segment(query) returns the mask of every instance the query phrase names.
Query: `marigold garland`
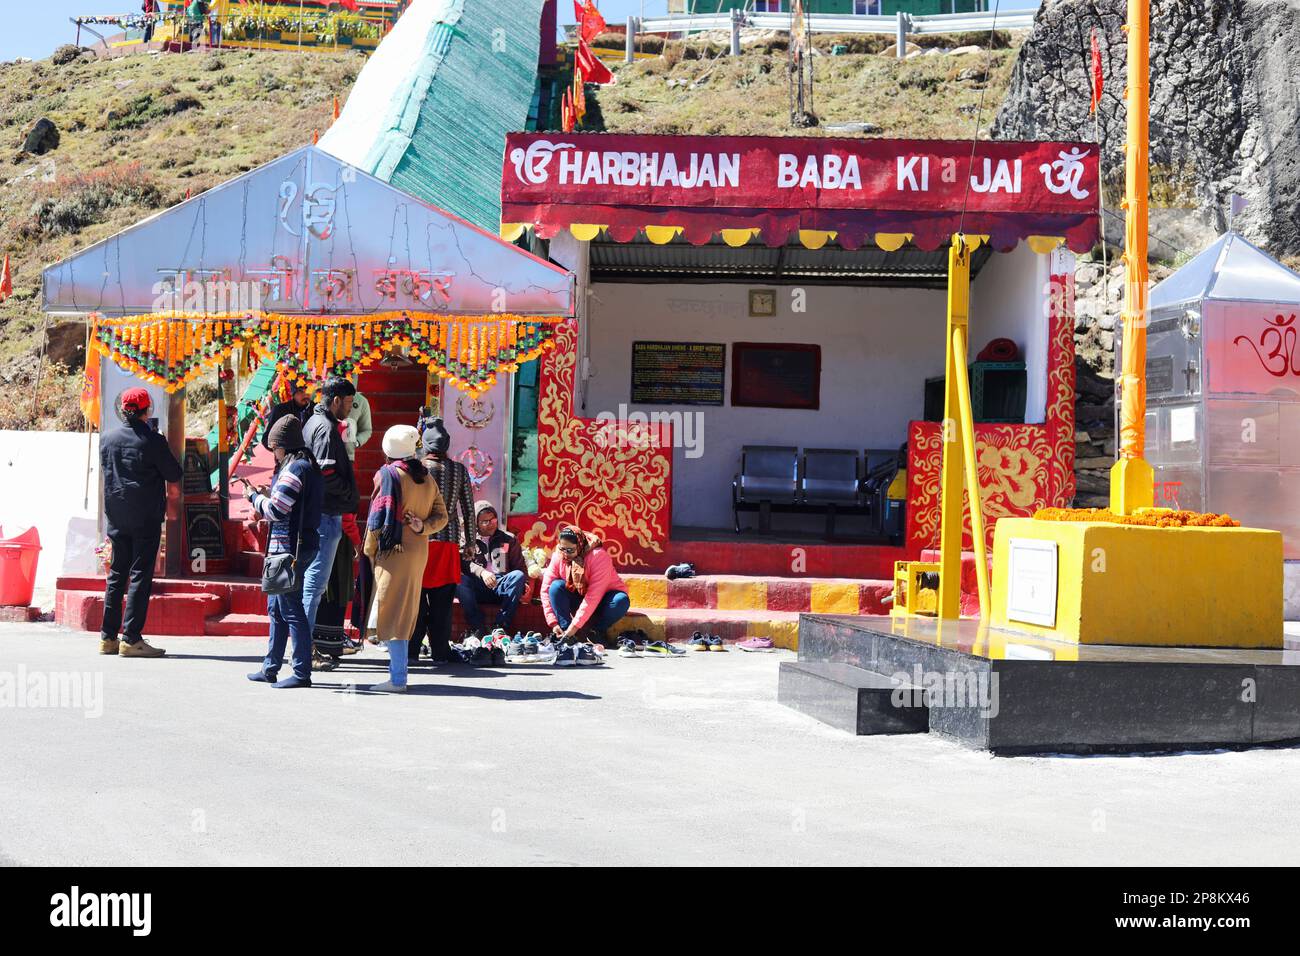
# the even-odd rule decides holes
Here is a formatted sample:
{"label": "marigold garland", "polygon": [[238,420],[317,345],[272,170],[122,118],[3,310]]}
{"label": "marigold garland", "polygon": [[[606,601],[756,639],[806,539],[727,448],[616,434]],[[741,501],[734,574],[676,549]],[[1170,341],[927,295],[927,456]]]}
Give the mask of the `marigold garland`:
{"label": "marigold garland", "polygon": [[1203,513],[1193,511],[1155,508],[1143,509],[1132,515],[1117,515],[1107,508],[1086,508],[1078,509],[1048,508],[1035,511],[1034,520],[1076,522],[1095,522],[1137,526],[1167,528],[1198,527],[1240,527],[1240,522],[1225,514]]}
{"label": "marigold garland", "polygon": [[180,312],[110,318],[92,315],[92,348],[129,372],[172,393],[192,381],[207,367],[223,363],[238,348],[246,356],[277,363],[285,379],[303,383],[332,374],[348,375],[380,358],[386,349],[402,348],[458,389],[476,396],[494,385],[499,373],[517,371],[520,364],[535,358],[552,345],[555,327],[562,317],[540,317],[505,314],[486,316],[452,316],[388,312],[365,316],[325,316],[248,313],[213,315]]}

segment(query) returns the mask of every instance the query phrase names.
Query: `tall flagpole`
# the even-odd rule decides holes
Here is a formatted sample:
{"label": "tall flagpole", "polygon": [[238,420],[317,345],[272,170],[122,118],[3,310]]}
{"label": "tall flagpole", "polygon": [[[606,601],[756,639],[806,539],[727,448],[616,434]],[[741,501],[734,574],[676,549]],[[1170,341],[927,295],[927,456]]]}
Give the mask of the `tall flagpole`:
{"label": "tall flagpole", "polygon": [[1124,516],[1153,505],[1153,468],[1144,460],[1146,396],[1145,376],[1148,268],[1147,259],[1148,229],[1149,0],[1127,0],[1127,87],[1126,91],[1127,133],[1125,148],[1125,296],[1123,314],[1119,459],[1111,469],[1110,504],[1113,512]]}

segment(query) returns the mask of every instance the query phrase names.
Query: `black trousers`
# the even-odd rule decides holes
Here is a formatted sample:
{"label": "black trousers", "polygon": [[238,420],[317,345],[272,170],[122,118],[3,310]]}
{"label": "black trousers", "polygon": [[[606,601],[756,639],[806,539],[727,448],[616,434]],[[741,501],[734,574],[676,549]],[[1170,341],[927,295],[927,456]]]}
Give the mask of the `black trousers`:
{"label": "black trousers", "polygon": [[[105,639],[117,639],[120,631],[129,645],[140,641],[145,624],[152,587],[154,568],[160,544],[161,532],[160,527],[146,530],[108,529],[108,535],[112,548],[112,558],[106,586],[101,637]],[[123,599],[125,595],[126,615],[123,621]]]}
{"label": "black trousers", "polygon": [[455,583],[436,588],[423,589],[420,597],[418,614],[414,632],[408,644],[408,661],[411,666],[418,662],[421,643],[427,634],[432,655],[435,660],[447,660],[451,657],[450,641],[453,602],[457,587]]}

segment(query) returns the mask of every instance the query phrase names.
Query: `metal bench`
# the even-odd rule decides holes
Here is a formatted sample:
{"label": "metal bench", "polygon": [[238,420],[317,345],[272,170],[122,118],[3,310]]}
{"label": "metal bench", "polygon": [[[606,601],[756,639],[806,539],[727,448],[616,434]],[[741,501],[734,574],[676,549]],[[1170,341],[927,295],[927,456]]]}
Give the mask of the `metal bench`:
{"label": "metal bench", "polygon": [[806,510],[824,512],[826,516],[826,537],[833,537],[836,512],[863,513],[860,485],[861,464],[856,450],[840,449],[808,448],[803,453],[800,486],[800,501]]}
{"label": "metal bench", "polygon": [[760,530],[767,531],[770,527],[770,514],[772,510],[789,510],[798,504],[798,448],[791,446],[747,446],[741,449],[741,471],[733,478],[733,513],[736,533],[741,531],[739,515],[741,511],[758,511]]}

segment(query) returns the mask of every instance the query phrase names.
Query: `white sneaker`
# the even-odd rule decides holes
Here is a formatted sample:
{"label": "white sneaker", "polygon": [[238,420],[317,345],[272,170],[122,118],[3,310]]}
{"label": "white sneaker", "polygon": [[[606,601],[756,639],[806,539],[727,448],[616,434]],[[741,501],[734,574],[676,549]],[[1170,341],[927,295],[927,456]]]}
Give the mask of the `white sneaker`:
{"label": "white sneaker", "polygon": [[369,686],[368,690],[377,693],[391,693],[402,694],[406,693],[408,689],[406,685],[396,685],[390,681]]}

